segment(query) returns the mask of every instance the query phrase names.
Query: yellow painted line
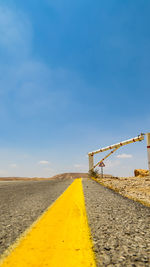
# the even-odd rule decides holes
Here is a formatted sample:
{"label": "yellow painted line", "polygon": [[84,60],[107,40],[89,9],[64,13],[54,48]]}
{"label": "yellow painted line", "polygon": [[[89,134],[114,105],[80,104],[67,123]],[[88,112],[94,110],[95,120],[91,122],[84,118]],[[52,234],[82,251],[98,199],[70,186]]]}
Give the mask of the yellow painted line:
{"label": "yellow painted line", "polygon": [[22,237],[8,256],[4,258],[0,266],[3,267],[36,267],[40,266],[63,267],[96,267],[94,255],[92,248],[92,242],[90,236],[90,232],[87,219],[82,183],[81,179],[76,179],[68,188],[54,203],[40,218],[31,228],[26,235]]}

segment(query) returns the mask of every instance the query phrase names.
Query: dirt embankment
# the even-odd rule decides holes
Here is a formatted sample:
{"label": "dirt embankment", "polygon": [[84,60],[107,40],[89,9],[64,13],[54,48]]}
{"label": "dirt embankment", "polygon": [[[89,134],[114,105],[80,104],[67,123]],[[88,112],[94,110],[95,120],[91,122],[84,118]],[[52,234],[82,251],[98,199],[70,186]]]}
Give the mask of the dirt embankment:
{"label": "dirt embankment", "polygon": [[142,177],[109,177],[105,176],[102,178],[100,177],[95,179],[99,182],[99,183],[117,192],[123,196],[124,196],[139,202],[145,205],[150,207],[150,176]]}

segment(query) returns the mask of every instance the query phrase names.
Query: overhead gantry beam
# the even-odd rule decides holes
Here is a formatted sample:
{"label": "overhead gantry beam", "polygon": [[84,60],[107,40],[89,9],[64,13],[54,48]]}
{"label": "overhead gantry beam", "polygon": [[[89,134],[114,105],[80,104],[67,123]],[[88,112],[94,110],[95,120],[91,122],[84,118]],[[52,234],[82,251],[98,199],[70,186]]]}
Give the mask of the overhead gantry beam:
{"label": "overhead gantry beam", "polygon": [[87,155],[92,155],[102,152],[106,151],[110,149],[112,149],[118,147],[118,148],[125,145],[135,142],[144,140],[144,134],[142,134],[137,137],[130,139],[127,140],[116,144],[114,144],[110,146],[105,147],[95,151],[87,153],[89,154]]}
{"label": "overhead gantry beam", "polygon": [[[144,136],[145,134],[141,133],[140,135],[134,138],[126,140],[127,141],[123,141],[119,143],[96,150],[88,153],[89,159],[89,171],[93,170],[94,168],[104,160],[107,158],[118,149],[123,146],[136,142],[144,140]],[[112,151],[100,161],[95,165],[94,164],[94,155],[99,153],[104,152],[108,150],[109,150],[112,149]],[[150,168],[150,133],[148,133],[146,134],[147,136],[147,144],[149,145],[147,145],[149,161],[149,170]]]}

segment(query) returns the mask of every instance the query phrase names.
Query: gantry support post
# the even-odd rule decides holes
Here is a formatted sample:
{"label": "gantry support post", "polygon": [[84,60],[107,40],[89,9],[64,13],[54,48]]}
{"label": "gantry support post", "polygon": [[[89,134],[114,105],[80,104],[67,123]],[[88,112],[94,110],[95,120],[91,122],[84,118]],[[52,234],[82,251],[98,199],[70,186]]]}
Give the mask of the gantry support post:
{"label": "gantry support post", "polygon": [[94,166],[94,155],[89,155],[89,171],[93,170]]}

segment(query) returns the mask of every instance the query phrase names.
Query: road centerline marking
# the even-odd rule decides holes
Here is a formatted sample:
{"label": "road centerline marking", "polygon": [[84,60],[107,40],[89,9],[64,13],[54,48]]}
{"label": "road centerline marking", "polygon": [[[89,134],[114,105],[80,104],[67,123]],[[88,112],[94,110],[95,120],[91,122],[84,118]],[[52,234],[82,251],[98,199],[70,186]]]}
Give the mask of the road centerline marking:
{"label": "road centerline marking", "polygon": [[22,267],[33,266],[37,267],[40,266],[63,267],[78,267],[82,266],[87,267],[95,267],[96,265],[94,255],[92,248],[92,242],[90,238],[90,230],[88,224],[86,211],[83,190],[81,179],[76,179],[66,190],[40,218],[20,241],[11,253],[3,261],[0,265],[2,267]]}

